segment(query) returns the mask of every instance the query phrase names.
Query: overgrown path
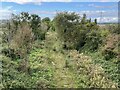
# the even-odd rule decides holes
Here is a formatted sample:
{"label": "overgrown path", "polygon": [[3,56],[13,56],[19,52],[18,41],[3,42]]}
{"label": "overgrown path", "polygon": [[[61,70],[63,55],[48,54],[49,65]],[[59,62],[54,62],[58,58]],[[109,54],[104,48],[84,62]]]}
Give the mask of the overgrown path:
{"label": "overgrown path", "polygon": [[[93,63],[92,58],[81,53],[81,55],[78,51],[74,50],[69,50],[65,51],[59,46],[60,44],[56,37],[56,33],[54,32],[48,32],[46,38],[41,47],[41,45],[40,44],[40,48],[36,48],[36,49],[37,50],[32,52],[31,60],[31,65],[35,64],[34,65],[36,69],[36,66],[38,66],[37,68],[43,67],[45,69],[50,69],[51,72],[52,70],[52,76],[50,81],[58,88],[66,88],[89,87],[104,87],[102,88],[109,87],[115,87],[116,84],[112,82],[112,81],[107,78],[102,67],[99,65]],[[69,60],[69,64],[67,68],[66,66],[66,61]],[[70,68],[69,66],[70,64]],[[56,42],[53,42],[54,41]],[[37,64],[39,65],[36,65]]]}
{"label": "overgrown path", "polygon": [[76,80],[74,76],[74,73],[70,71],[66,66],[65,68],[65,60],[66,62],[65,57],[63,54],[54,54],[56,53],[52,54],[57,56],[54,58],[54,63],[53,61],[55,68],[54,77],[54,81],[56,84],[58,88],[64,87],[62,88],[67,87],[71,88],[76,87],[76,85],[75,80]]}
{"label": "overgrown path", "polygon": [[[53,81],[54,79],[53,83],[54,82],[58,88],[63,88],[68,87],[66,88],[70,87],[68,88],[73,88],[77,87],[75,81],[76,80],[75,77],[74,73],[69,70],[66,66],[65,63],[66,65],[66,59],[65,61],[66,57],[63,53],[55,51],[49,50],[48,49],[49,54],[52,59],[52,63],[54,67],[54,76]],[[50,32],[49,32],[47,37],[47,41],[46,42],[50,41],[48,42],[50,43],[46,43],[52,46],[48,48],[50,48],[51,49],[59,47],[57,45],[55,46],[56,43],[60,43],[56,41],[57,42],[50,42],[54,39],[55,41],[56,37],[56,33]]]}

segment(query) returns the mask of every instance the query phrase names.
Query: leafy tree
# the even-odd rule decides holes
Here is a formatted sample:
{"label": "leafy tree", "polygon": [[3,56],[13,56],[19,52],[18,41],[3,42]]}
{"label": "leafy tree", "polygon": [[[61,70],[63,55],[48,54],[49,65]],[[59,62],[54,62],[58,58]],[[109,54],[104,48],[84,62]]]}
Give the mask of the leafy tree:
{"label": "leafy tree", "polygon": [[83,24],[87,23],[86,22],[87,17],[86,14],[83,14],[83,16],[81,22]]}
{"label": "leafy tree", "polygon": [[30,19],[31,18],[28,12],[22,12],[20,15],[20,21],[24,22],[28,22]]}
{"label": "leafy tree", "polygon": [[63,13],[58,13],[55,18],[55,27],[58,33],[58,36],[60,39],[64,44],[64,48],[72,48],[70,49],[74,48],[75,49],[79,43],[80,37],[80,30],[78,29],[80,29],[79,25],[80,21],[80,19],[79,15],[74,13],[62,12]]}
{"label": "leafy tree", "polygon": [[50,22],[51,21],[49,17],[46,17],[42,19],[42,22]]}
{"label": "leafy tree", "polygon": [[47,28],[43,28],[48,31],[50,29],[51,25],[51,21],[49,17],[46,17],[42,19],[42,25]]}
{"label": "leafy tree", "polygon": [[13,38],[10,43],[10,48],[13,49],[14,49],[15,53],[19,55],[20,55],[20,57],[24,58],[29,52],[31,48],[33,39],[33,35],[32,31],[29,26],[30,25],[28,25],[25,23],[23,23],[20,27],[19,25],[18,31],[17,29],[16,35],[13,36]]}
{"label": "leafy tree", "polygon": [[97,19],[94,20],[95,24],[97,24]]}
{"label": "leafy tree", "polygon": [[33,34],[34,32],[35,38],[35,39],[39,39],[40,37],[40,32],[41,34],[40,30],[41,28],[40,29],[41,25],[41,19],[38,15],[34,14],[33,14],[29,17],[31,18],[30,21],[30,25],[32,29]]}

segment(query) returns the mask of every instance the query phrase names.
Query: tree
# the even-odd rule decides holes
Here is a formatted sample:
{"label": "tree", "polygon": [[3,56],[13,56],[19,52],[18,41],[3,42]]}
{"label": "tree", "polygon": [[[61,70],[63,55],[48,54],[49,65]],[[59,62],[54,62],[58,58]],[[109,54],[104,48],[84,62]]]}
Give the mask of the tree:
{"label": "tree", "polygon": [[22,12],[20,15],[20,21],[24,22],[28,22],[30,19],[31,18],[29,13],[27,12]]}
{"label": "tree", "polygon": [[89,20],[89,23],[91,23],[91,17]]}
{"label": "tree", "polygon": [[86,22],[87,17],[86,14],[83,14],[83,16],[81,22],[83,24],[87,23]]}
{"label": "tree", "polygon": [[94,20],[95,24],[97,24],[97,19]]}
{"label": "tree", "polygon": [[55,27],[58,33],[58,36],[63,43],[64,43],[64,47],[67,48],[71,48],[72,49],[77,47],[79,43],[80,37],[80,29],[79,25],[80,23],[80,19],[79,15],[74,13],[62,12],[63,13],[58,13],[56,16],[54,22],[55,20]]}
{"label": "tree", "polygon": [[42,22],[50,22],[51,21],[49,17],[46,17],[42,19]]}
{"label": "tree", "polygon": [[[51,25],[51,21],[49,17],[46,17],[42,19],[42,24],[44,27],[43,28],[48,31],[50,29]],[[47,28],[44,28],[45,27]]]}
{"label": "tree", "polygon": [[[24,23],[27,23],[30,27],[31,28],[33,33],[34,33],[34,38],[35,40],[41,38],[41,35],[43,38],[43,35],[41,33],[41,19],[38,15],[34,14],[30,14],[27,12],[23,12],[18,15],[13,14],[12,17],[11,21],[8,23],[10,24],[9,27],[10,32],[14,33],[15,35],[16,31],[17,29],[18,31],[18,26]],[[12,36],[14,36],[13,33]]]}
{"label": "tree", "polygon": [[32,32],[32,30],[28,24],[26,23],[22,23],[21,26],[20,24],[16,33],[13,37],[13,38],[10,43],[10,48],[14,50],[16,54],[19,54],[21,58],[25,58],[26,56],[29,52],[32,46],[33,39],[33,35],[34,35]]}
{"label": "tree", "polygon": [[30,26],[32,29],[33,34],[34,32],[35,39],[39,39],[41,36],[40,35],[41,31],[40,33],[41,25],[41,19],[38,15],[34,14],[33,13],[30,17]]}

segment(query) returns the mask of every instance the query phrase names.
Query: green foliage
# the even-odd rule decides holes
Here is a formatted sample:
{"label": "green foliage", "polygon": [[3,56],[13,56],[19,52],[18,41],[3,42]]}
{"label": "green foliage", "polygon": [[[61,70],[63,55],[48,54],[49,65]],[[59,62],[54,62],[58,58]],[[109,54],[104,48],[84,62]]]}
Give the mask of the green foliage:
{"label": "green foliage", "polygon": [[84,48],[89,51],[93,51],[97,50],[102,43],[102,40],[100,34],[96,31],[92,31],[86,35],[86,38]]}
{"label": "green foliage", "polygon": [[100,31],[101,37],[104,38],[106,37],[110,34],[109,30],[103,29],[99,29]]}
{"label": "green foliage", "polygon": [[46,17],[42,19],[42,22],[50,22],[51,21],[49,17]]}
{"label": "green foliage", "polygon": [[[52,21],[47,17],[41,20],[39,16],[34,14],[30,15],[29,13],[24,12],[19,15],[13,15],[12,21],[7,22],[2,30],[4,35],[2,36],[3,40],[2,58],[0,62],[2,62],[3,71],[2,73],[3,77],[3,81],[0,85],[0,87],[10,89],[18,88],[22,89],[31,88],[39,89],[48,88],[55,88],[53,87],[62,88],[117,88],[119,82],[118,79],[118,66],[119,60],[117,60],[120,54],[118,51],[120,44],[119,40],[118,42],[119,35],[116,31],[117,29],[110,31],[110,27],[105,28],[97,25],[97,20],[95,19],[93,23],[90,18],[88,21],[85,13],[81,19],[79,15],[74,13],[62,12],[57,14],[55,18]],[[111,29],[115,29],[112,26]]]}
{"label": "green foliage", "polygon": [[41,24],[41,19],[38,15],[34,14],[30,14],[26,12],[22,12],[22,13],[18,15],[14,15],[14,13],[11,19],[11,21],[9,21],[7,26],[8,32],[7,32],[9,36],[10,37],[6,37],[10,39],[9,41],[10,41],[12,37],[16,34],[16,32],[21,24],[26,23],[29,25],[32,30],[33,34],[34,32],[34,37],[35,41],[37,39],[44,39],[45,35],[45,32],[42,31]]}
{"label": "green foliage", "polygon": [[89,88],[87,87],[93,88],[91,87],[97,88],[95,87],[104,88],[114,88],[118,85],[117,84],[109,80],[105,73],[104,74],[104,70],[100,65],[96,64],[96,65],[93,63],[91,58],[87,56],[86,57],[83,53],[79,54],[76,50],[72,51],[72,49],[69,54],[68,53],[69,59],[72,61],[69,61],[69,67],[70,65],[73,71],[74,69],[74,71],[76,75],[78,86],[80,88]]}
{"label": "green foliage", "polygon": [[101,65],[101,66],[104,70],[107,76],[112,80],[117,83],[119,82],[118,79],[119,75],[119,71],[118,67],[119,63],[114,62],[119,59],[118,58],[114,58],[109,60],[105,60],[104,56],[101,54],[101,51],[97,52],[87,53],[89,52],[85,53],[90,56],[91,56],[92,59],[95,64],[97,64]]}
{"label": "green foliage", "polygon": [[94,22],[95,22],[96,25],[97,23],[97,19],[96,18]]}
{"label": "green foliage", "polygon": [[108,25],[108,28],[112,34],[113,33],[120,34],[119,25],[117,24],[113,25],[115,24],[111,25]]}
{"label": "green foliage", "polygon": [[50,31],[55,31],[55,28],[54,21],[53,19],[50,23]]}
{"label": "green foliage", "polygon": [[41,19],[38,15],[34,14],[31,14],[30,16],[30,14],[26,12],[22,12],[19,17],[20,19],[21,20],[18,19],[20,22],[21,23],[25,22],[29,24],[28,25],[31,27],[33,34],[34,32],[34,39],[37,40],[35,39],[39,39],[43,38],[44,33],[41,33]]}
{"label": "green foliage", "polygon": [[41,20],[39,16],[35,14],[30,15],[29,13],[23,12],[19,15],[13,15],[11,19],[11,20],[8,21],[6,25],[8,27],[5,29],[3,29],[3,33],[2,38],[4,44],[5,42],[8,46],[8,50],[3,50],[3,53],[7,56],[12,58],[13,59],[22,58],[26,57],[26,56],[29,52],[32,47],[32,42],[37,39],[43,39],[41,40],[45,39],[45,34],[46,32],[41,30]]}
{"label": "green foliage", "polygon": [[[32,47],[33,38],[33,34],[31,29],[30,29],[29,25],[26,24],[26,23],[22,23],[24,24],[19,25],[18,30],[17,28],[16,33],[13,37],[12,35],[12,39],[7,43],[8,45],[9,46],[1,51],[7,56],[12,58],[13,60],[18,58],[22,58],[26,57],[26,56],[29,52]],[[24,25],[25,24],[27,25]]]}
{"label": "green foliage", "polygon": [[55,18],[55,27],[58,33],[58,35],[62,42],[64,42],[64,44],[65,48],[76,48],[79,43],[80,37],[79,19],[80,19],[78,15],[74,13],[62,12],[64,13],[58,13]]}
{"label": "green foliage", "polygon": [[[73,49],[78,49],[82,47],[83,45],[84,47],[85,42],[89,42],[87,41],[85,41],[86,36],[87,38],[86,34],[90,32],[92,31],[90,30],[96,30],[98,29],[97,22],[95,19],[96,22],[95,23],[91,23],[90,21],[86,19],[86,14],[84,14],[80,22],[80,18],[79,15],[78,15],[74,13],[62,12],[64,13],[58,13],[57,16],[56,15],[54,22],[55,20],[55,26],[59,36],[61,40],[64,44],[64,48]],[[95,49],[98,46],[94,46]]]}
{"label": "green foliage", "polygon": [[115,34],[110,34],[110,35],[106,37],[106,40],[104,48],[103,46],[102,54],[106,60],[111,60],[109,59],[115,58],[119,55],[118,48],[118,41],[119,35]]}
{"label": "green foliage", "polygon": [[[52,83],[49,81],[52,81],[52,73],[51,69],[47,68],[49,69],[46,69],[42,67],[34,68],[38,66],[37,65],[41,64],[39,62],[36,66],[35,63],[31,63],[30,61],[30,65],[29,70],[28,72],[22,72],[18,71],[20,70],[19,64],[21,63],[19,61],[15,62],[17,61],[11,61],[10,58],[3,57],[2,63],[3,69],[3,73],[2,71],[3,76],[3,80],[2,83],[4,88],[14,88],[12,89],[19,88],[24,88],[22,89],[31,88],[46,88],[53,87]],[[24,63],[21,64],[24,65]],[[35,67],[32,66],[35,65]],[[23,68],[22,66],[21,68]]]}
{"label": "green foliage", "polygon": [[105,60],[109,60],[113,58],[116,58],[117,54],[117,53],[110,49],[105,49],[102,53],[105,59]]}
{"label": "green foliage", "polygon": [[[49,17],[46,17],[42,19],[43,29],[44,30],[44,28],[46,29],[47,32],[50,29],[51,26],[51,21]],[[46,27],[46,28],[45,28]]]}
{"label": "green foliage", "polygon": [[41,25],[41,20],[39,16],[35,14],[32,14],[30,17],[30,26],[32,29],[33,34],[34,32],[35,39],[40,39],[38,38],[43,37],[42,35],[44,34],[41,34],[40,28],[41,30],[40,26],[41,28],[40,23]]}
{"label": "green foliage", "polygon": [[17,15],[15,16],[19,18],[17,20],[24,22],[28,22],[30,19],[31,18],[28,12],[22,12],[18,17]]}
{"label": "green foliage", "polygon": [[12,58],[12,60],[15,60],[20,58],[20,55],[15,54],[15,53],[14,49],[12,49],[8,48],[10,49],[6,48],[8,49],[4,48],[1,52],[3,52],[1,53],[8,57]]}
{"label": "green foliage", "polygon": [[23,25],[18,28],[16,35],[14,35],[13,39],[11,41],[9,46],[10,48],[15,50],[15,52],[19,54],[21,57],[25,57],[26,55],[26,53],[27,55],[32,47],[33,38],[33,34],[32,31],[28,25],[24,25],[24,22]]}
{"label": "green foliage", "polygon": [[86,21],[87,17],[86,14],[83,14],[83,17],[81,21],[82,24],[86,24],[87,22]]}
{"label": "green foliage", "polygon": [[62,45],[57,36],[59,35],[57,33],[53,31],[50,31],[46,33],[46,37],[44,38],[46,38],[45,43],[45,47],[47,47],[49,49],[53,49],[55,51],[61,51],[62,49]]}

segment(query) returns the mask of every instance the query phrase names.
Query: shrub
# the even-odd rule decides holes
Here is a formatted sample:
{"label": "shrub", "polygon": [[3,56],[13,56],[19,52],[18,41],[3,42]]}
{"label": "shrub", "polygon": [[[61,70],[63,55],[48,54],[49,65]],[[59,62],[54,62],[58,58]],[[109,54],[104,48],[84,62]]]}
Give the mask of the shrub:
{"label": "shrub", "polygon": [[33,34],[31,29],[30,28],[28,24],[27,26],[26,22],[24,25],[24,23],[20,26],[19,27],[17,31],[16,36],[15,34],[12,40],[11,39],[10,46],[8,46],[12,49],[15,49],[13,50],[21,56],[19,57],[23,57],[27,55],[32,47],[33,38]]}
{"label": "shrub", "polygon": [[12,60],[19,59],[20,59],[20,55],[16,53],[15,53],[14,49],[8,48],[4,48],[4,50],[3,48],[1,52],[6,56],[12,58]]}
{"label": "shrub", "polygon": [[102,53],[103,57],[104,55],[105,60],[109,60],[116,57],[117,55],[117,53],[110,49],[105,49]]}
{"label": "shrub", "polygon": [[118,24],[110,24],[108,27],[108,28],[112,34],[113,33],[120,34],[120,32]]}
{"label": "shrub", "polygon": [[100,34],[98,34],[100,33],[96,31],[92,31],[88,33],[87,34],[86,36],[84,48],[87,50],[92,51],[94,51],[98,49],[100,44],[102,44],[102,39]]}
{"label": "shrub", "polygon": [[117,57],[119,53],[118,50],[118,41],[119,35],[115,34],[112,34],[106,37],[105,46],[103,47],[102,54],[105,58],[107,60]]}

